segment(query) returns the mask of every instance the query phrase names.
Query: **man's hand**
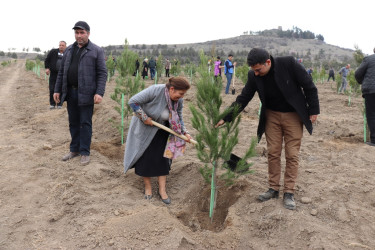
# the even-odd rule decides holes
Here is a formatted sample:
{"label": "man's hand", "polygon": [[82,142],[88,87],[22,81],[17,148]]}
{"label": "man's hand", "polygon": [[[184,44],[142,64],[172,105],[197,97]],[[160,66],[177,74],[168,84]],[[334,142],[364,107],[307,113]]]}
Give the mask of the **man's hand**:
{"label": "man's hand", "polygon": [[316,122],[318,115],[310,115],[310,120],[312,123]]}
{"label": "man's hand", "polygon": [[225,121],[224,120],[220,120],[215,126],[215,128],[217,128],[225,123]]}
{"label": "man's hand", "polygon": [[101,102],[103,98],[103,97],[98,94],[95,94],[94,99],[94,104],[98,104],[101,103]]}
{"label": "man's hand", "polygon": [[45,71],[46,75],[49,75],[50,73],[50,69],[47,68]]}
{"label": "man's hand", "polygon": [[60,103],[60,93],[55,93],[53,94],[53,98],[55,102],[56,103]]}

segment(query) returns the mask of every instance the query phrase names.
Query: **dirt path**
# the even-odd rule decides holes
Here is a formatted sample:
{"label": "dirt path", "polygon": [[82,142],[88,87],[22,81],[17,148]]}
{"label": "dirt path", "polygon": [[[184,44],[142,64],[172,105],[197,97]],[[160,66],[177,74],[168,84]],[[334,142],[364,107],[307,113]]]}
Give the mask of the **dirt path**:
{"label": "dirt path", "polygon": [[[112,80],[108,85],[103,103],[95,106],[91,164],[81,167],[78,158],[64,163],[60,159],[69,149],[69,138],[66,109],[49,110],[47,81],[39,79],[31,72],[26,72],[23,59],[4,68],[0,69],[0,249],[234,249],[375,249],[375,192],[373,186],[375,179],[375,149],[363,143],[362,97],[353,97],[351,106],[347,106],[347,96],[337,94],[330,83],[318,84],[321,106],[321,114],[312,137],[305,131],[301,152],[301,164],[296,195],[297,211],[290,211],[283,208],[281,199],[258,203],[254,197],[267,188],[267,165],[265,139],[257,146],[258,156],[254,158],[254,174],[242,177],[236,186],[230,188],[220,187],[218,210],[215,214],[215,223],[211,224],[208,219],[208,187],[204,185],[198,170],[200,164],[193,148],[188,148],[186,155],[173,163],[171,173],[168,179],[168,189],[173,203],[166,207],[158,198],[154,181],[154,197],[150,203],[142,198],[143,187],[140,179],[132,170],[125,176],[122,169],[123,146],[120,146],[118,132],[107,120],[119,118],[114,103],[109,97],[116,85]],[[235,154],[242,155],[249,145],[250,139],[255,134],[257,123],[258,100],[254,99],[243,113],[240,126],[241,134],[239,145],[235,149]],[[196,98],[194,86],[185,97],[184,121],[194,136],[188,104]],[[224,106],[229,105],[236,96],[224,95]]]}

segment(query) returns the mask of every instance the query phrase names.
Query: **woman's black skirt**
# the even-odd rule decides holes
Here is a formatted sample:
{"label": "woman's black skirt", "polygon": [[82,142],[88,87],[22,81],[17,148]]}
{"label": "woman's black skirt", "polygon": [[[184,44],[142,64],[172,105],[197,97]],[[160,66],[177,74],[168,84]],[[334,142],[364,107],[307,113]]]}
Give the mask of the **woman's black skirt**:
{"label": "woman's black skirt", "polygon": [[138,161],[134,165],[136,174],[143,177],[149,177],[164,176],[169,174],[171,163],[171,159],[163,157],[169,133],[161,129],[159,129],[148,147]]}

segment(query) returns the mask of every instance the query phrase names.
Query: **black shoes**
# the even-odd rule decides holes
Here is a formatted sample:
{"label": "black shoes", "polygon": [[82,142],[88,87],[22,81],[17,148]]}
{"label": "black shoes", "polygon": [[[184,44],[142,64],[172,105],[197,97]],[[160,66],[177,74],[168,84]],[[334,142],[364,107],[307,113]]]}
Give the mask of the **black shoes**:
{"label": "black shoes", "polygon": [[152,195],[146,195],[145,193],[144,198],[147,200],[151,200],[152,199]]}
{"label": "black shoes", "polygon": [[375,146],[375,143],[369,142],[364,142],[368,145],[371,146]]}
{"label": "black shoes", "polygon": [[[288,192],[284,193],[283,200],[284,207],[291,210],[295,210],[296,208],[296,204],[294,198],[294,194],[292,193],[286,193]],[[263,193],[258,196],[258,200],[263,202],[264,201],[270,200],[272,198],[279,198],[279,191],[277,191],[271,188],[269,188],[269,189],[267,192]]]}
{"label": "black shoes", "polygon": [[165,199],[162,198],[160,194],[159,195],[160,197],[163,202],[164,203],[168,205],[171,203],[171,199],[172,198],[168,197]]}
{"label": "black shoes", "polygon": [[284,193],[283,201],[284,205],[284,207],[291,210],[295,210],[296,208],[296,204],[294,198],[294,194],[292,193]]}
{"label": "black shoes", "polygon": [[258,196],[258,200],[264,202],[262,201],[266,201],[272,198],[279,198],[279,191],[273,190],[271,187],[267,192],[263,193]]}

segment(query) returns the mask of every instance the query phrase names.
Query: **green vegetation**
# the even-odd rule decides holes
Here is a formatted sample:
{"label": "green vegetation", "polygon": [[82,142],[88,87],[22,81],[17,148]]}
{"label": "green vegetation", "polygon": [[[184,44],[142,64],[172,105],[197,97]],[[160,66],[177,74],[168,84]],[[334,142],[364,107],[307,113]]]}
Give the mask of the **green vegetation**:
{"label": "green vegetation", "polygon": [[250,69],[248,65],[245,64],[245,65],[237,67],[236,68],[236,76],[244,83],[242,84],[246,84],[248,77],[248,73]]}
{"label": "green vegetation", "polygon": [[11,64],[11,63],[10,59],[9,61],[4,61],[0,64],[4,67],[5,67]]}
{"label": "green vegetation", "polygon": [[181,71],[181,68],[180,61],[179,61],[175,59],[171,62],[172,67],[171,65],[170,73],[171,75],[176,76],[180,75]]}
{"label": "green vegetation", "polygon": [[157,56],[156,60],[156,64],[157,78],[157,82],[162,75],[164,71],[164,66],[165,64],[164,59],[162,54],[161,53]]}
{"label": "green vegetation", "polygon": [[122,95],[124,95],[124,107],[123,114],[126,119],[123,127],[121,122],[116,119],[111,119],[109,120],[115,128],[117,128],[120,134],[123,135],[125,130],[128,128],[129,122],[129,118],[133,112],[131,108],[128,104],[128,102],[131,97],[145,88],[145,83],[141,80],[141,76],[138,75],[132,80],[130,76],[126,77],[119,76],[116,80],[116,86],[113,94],[111,94],[111,99],[117,102],[120,105],[115,107],[115,109],[121,116],[122,112],[121,110],[122,104]]}
{"label": "green vegetation", "polygon": [[29,71],[33,70],[35,66],[36,65],[34,61],[32,60],[27,59],[26,62],[26,70]]}
{"label": "green vegetation", "polygon": [[128,104],[129,99],[135,94],[139,92],[144,89],[145,85],[144,81],[141,80],[141,76],[138,75],[132,79],[132,75],[135,70],[135,62],[138,57],[136,53],[128,49],[128,43],[126,39],[125,41],[124,49],[121,55],[117,60],[117,68],[119,72],[119,75],[116,79],[116,86],[113,94],[111,94],[111,98],[120,105],[114,108],[121,114],[122,112],[121,108],[122,106],[122,95],[124,95],[124,107],[123,114],[126,119],[126,123],[124,125],[116,119],[112,119],[108,120],[112,123],[112,125],[118,129],[121,135],[123,135],[125,130],[128,126],[129,122],[129,118],[132,114],[132,110]]}
{"label": "green vegetation", "polygon": [[127,40],[125,40],[124,48],[120,56],[118,57],[117,58],[117,70],[118,70],[121,77],[125,77],[134,73],[135,69],[135,63],[137,58],[138,60],[138,54],[134,52],[129,49],[129,45]]}
{"label": "green vegetation", "polygon": [[213,76],[208,74],[207,67],[207,57],[201,52],[201,62],[198,69],[200,76],[197,83],[197,90],[196,103],[190,105],[190,109],[193,115],[192,122],[193,128],[197,130],[196,139],[198,143],[196,146],[198,158],[206,165],[199,170],[207,183],[213,177],[216,181],[217,169],[221,167],[225,171],[220,175],[220,179],[224,180],[227,185],[233,184],[235,178],[237,178],[241,175],[250,173],[249,169],[252,164],[246,163],[246,160],[255,155],[256,138],[253,139],[250,147],[243,158],[238,163],[235,171],[231,170],[227,162],[230,158],[232,150],[238,142],[238,135],[239,131],[238,127],[240,120],[240,116],[236,115],[232,122],[225,123],[221,128],[214,128],[218,121],[224,117],[232,110],[237,115],[236,108],[231,108],[220,114],[220,108],[222,104],[222,99],[220,95],[222,89],[221,85],[215,84]]}

